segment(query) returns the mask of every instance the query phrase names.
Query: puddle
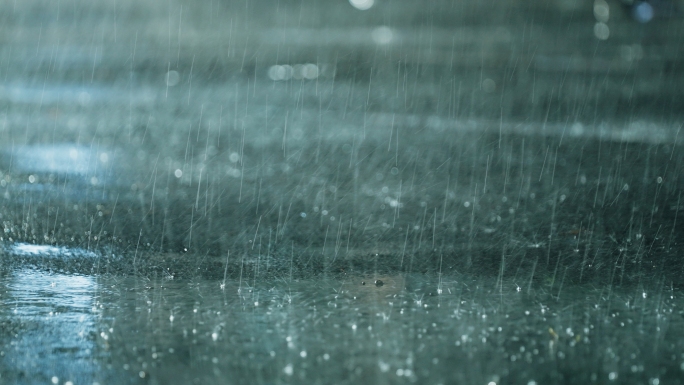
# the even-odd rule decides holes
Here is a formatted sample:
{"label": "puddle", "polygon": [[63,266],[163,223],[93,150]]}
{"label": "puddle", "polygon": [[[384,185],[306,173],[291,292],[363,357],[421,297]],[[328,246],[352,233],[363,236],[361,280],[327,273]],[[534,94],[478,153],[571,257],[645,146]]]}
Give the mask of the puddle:
{"label": "puddle", "polygon": [[1,379],[14,383],[49,383],[54,376],[60,384],[125,383],[304,383],[466,383],[479,384],[580,382],[585,383],[643,383],[655,378],[664,383],[680,383],[684,369],[684,340],[680,293],[666,288],[603,291],[590,287],[548,288],[527,293],[512,282],[449,276],[391,274],[320,279],[225,280],[181,279],[70,275],[20,269],[0,278],[3,306],[0,315],[2,335]]}

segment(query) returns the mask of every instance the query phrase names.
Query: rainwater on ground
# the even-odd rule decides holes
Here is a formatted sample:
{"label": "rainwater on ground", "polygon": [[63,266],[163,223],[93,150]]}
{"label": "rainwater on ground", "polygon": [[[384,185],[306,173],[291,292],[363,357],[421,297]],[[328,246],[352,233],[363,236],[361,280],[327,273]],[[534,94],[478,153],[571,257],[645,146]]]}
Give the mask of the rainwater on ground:
{"label": "rainwater on ground", "polygon": [[315,279],[229,279],[225,280],[88,276],[26,269],[2,276],[0,295],[4,304],[0,316],[2,330],[1,375],[4,383],[106,384],[225,383],[337,383],[506,384],[585,383],[674,384],[682,382],[684,370],[684,303],[681,292],[664,285],[635,289],[565,286],[560,279],[531,290],[511,280],[483,279],[465,275],[412,274],[346,275]]}

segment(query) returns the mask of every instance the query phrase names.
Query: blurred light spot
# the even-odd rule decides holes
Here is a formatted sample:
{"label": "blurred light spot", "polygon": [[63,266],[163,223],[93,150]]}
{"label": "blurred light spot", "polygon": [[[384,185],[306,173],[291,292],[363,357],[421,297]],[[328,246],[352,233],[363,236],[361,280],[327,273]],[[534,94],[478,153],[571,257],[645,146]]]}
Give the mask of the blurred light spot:
{"label": "blurred light spot", "polygon": [[496,84],[493,79],[488,78],[486,79],[484,79],[482,83],[482,88],[485,92],[490,93],[494,92],[496,88]]}
{"label": "blurred light spot", "polygon": [[181,178],[183,174],[182,170],[178,169],[176,169],[174,173],[174,176],[177,178]]}
{"label": "blurred light spot", "polygon": [[98,184],[98,178],[94,176],[90,178],[90,181],[91,185],[95,185],[94,186]]}
{"label": "blurred light spot", "polygon": [[101,162],[105,163],[108,162],[108,154],[106,153],[102,153],[99,158]]}
{"label": "blurred light spot", "polygon": [[274,81],[279,81],[286,80],[286,70],[284,66],[278,65],[274,65],[269,68],[268,73],[269,78]]}
{"label": "blurred light spot", "polygon": [[609,20],[609,7],[608,3],[604,0],[597,0],[594,4],[594,15],[597,21],[605,23]]}
{"label": "blurred light spot", "polygon": [[69,150],[69,157],[72,159],[77,159],[78,157],[78,150],[74,148],[73,148]]}
{"label": "blurred light spot", "polygon": [[87,105],[90,103],[91,97],[89,93],[85,91],[81,91],[78,95],[78,103],[83,106]]}
{"label": "blurred light spot", "polygon": [[632,51],[632,47],[629,45],[621,45],[620,48],[620,55],[622,59],[629,62],[634,60],[634,56]]}
{"label": "blurred light spot", "polygon": [[238,162],[239,158],[239,157],[238,153],[234,152],[229,155],[229,160],[234,163]]}
{"label": "blurred light spot", "polygon": [[174,86],[178,84],[180,80],[180,77],[178,72],[174,70],[172,70],[167,72],[166,77],[166,82],[167,86]]}
{"label": "blurred light spot", "polygon": [[571,127],[570,133],[575,136],[580,136],[584,133],[584,129],[583,124],[579,122],[575,122]]}
{"label": "blurred light spot", "polygon": [[241,176],[241,172],[239,169],[231,167],[229,167],[227,171],[227,174],[232,177],[237,178]]}
{"label": "blurred light spot", "polygon": [[653,19],[654,15],[654,10],[652,6],[647,2],[639,2],[633,7],[632,12],[634,19],[641,23],[646,23]]}
{"label": "blurred light spot", "polygon": [[609,376],[609,380],[613,381],[613,380],[617,379],[618,375],[617,372],[610,372],[608,378]]}
{"label": "blurred light spot", "polygon": [[55,376],[54,375],[51,379],[51,381],[53,384],[57,384],[59,382],[59,378]]}
{"label": "blurred light spot", "polygon": [[292,364],[288,364],[283,370],[283,371],[286,375],[291,376],[293,373],[293,366]]}
{"label": "blurred light spot", "polygon": [[289,65],[284,65],[282,66],[285,72],[285,75],[283,80],[288,80],[293,77],[294,71],[293,67]]}
{"label": "blurred light spot", "polygon": [[349,0],[350,4],[357,9],[362,10],[367,10],[371,8],[374,4],[374,0]]}
{"label": "blurred light spot", "polygon": [[663,182],[663,178],[659,176],[658,178],[657,176],[657,183],[660,184]]}
{"label": "blurred light spot", "polygon": [[306,218],[307,214],[305,212],[301,212],[300,215],[302,218]]}
{"label": "blurred light spot", "polygon": [[600,40],[606,40],[609,38],[610,32],[609,28],[605,23],[601,22],[597,22],[594,26],[594,35]]}
{"label": "blurred light spot", "polygon": [[303,65],[301,70],[302,72],[303,77],[310,80],[316,79],[319,75],[319,70],[317,65],[315,64],[309,63],[304,65]]}
{"label": "blurred light spot", "polygon": [[302,80],[300,79],[304,78],[304,65],[300,64],[297,64],[293,66],[293,72],[292,77],[297,80]]}
{"label": "blurred light spot", "polygon": [[629,62],[634,61],[641,60],[643,57],[643,47],[639,44],[635,44],[631,45],[620,45],[620,55],[622,59]]}
{"label": "blurred light spot", "polygon": [[36,178],[34,175],[30,175],[28,178],[29,182],[31,183],[35,183],[36,179]]}
{"label": "blurred light spot", "polygon": [[373,41],[377,44],[389,44],[393,39],[393,30],[386,26],[381,26],[374,29],[371,34]]}

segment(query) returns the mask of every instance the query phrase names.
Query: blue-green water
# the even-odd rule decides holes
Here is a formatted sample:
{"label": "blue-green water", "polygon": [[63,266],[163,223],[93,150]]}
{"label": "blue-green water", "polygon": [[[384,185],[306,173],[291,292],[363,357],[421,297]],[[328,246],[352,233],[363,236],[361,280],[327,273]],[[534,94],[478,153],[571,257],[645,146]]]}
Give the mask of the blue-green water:
{"label": "blue-green water", "polygon": [[17,269],[0,278],[1,378],[3,383],[108,384],[144,383],[253,384],[305,383],[320,384],[336,383],[507,384],[594,383],[677,384],[684,378],[684,303],[681,292],[665,286],[622,288],[548,285],[526,289],[513,282],[454,275],[407,275],[345,276],[292,280],[286,277],[263,280],[152,279],[131,277],[72,275],[29,269]]}

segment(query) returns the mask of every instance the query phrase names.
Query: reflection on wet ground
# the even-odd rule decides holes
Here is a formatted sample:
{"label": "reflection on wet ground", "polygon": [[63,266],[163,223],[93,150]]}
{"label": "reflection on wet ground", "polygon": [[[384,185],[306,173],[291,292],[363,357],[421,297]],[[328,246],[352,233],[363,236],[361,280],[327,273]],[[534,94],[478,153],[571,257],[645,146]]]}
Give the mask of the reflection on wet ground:
{"label": "reflection on wet ground", "polygon": [[100,370],[101,363],[97,358],[97,343],[95,333],[98,327],[98,312],[95,301],[97,289],[96,278],[87,276],[55,274],[28,269],[16,271],[0,280],[2,306],[0,320],[2,347],[0,362],[2,366],[0,382],[21,384],[38,383],[67,383],[78,384],[91,383]]}
{"label": "reflection on wet ground", "polygon": [[609,383],[682,383],[684,368],[684,328],[681,293],[666,286],[625,289],[567,285],[552,282],[529,291],[510,281],[452,275],[399,274],[345,275],[316,279],[256,279],[220,280],[85,276],[20,269],[0,278],[2,349],[0,374],[3,382],[73,384],[114,383],[263,383],[414,383],[437,384],[460,383],[478,384]]}

